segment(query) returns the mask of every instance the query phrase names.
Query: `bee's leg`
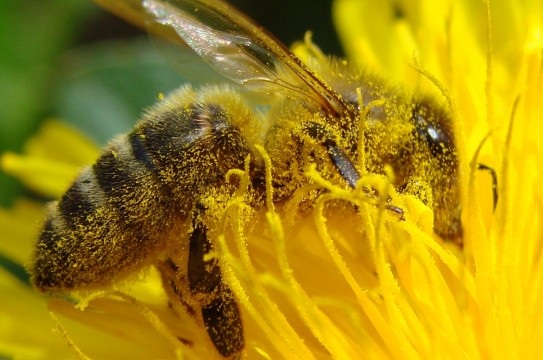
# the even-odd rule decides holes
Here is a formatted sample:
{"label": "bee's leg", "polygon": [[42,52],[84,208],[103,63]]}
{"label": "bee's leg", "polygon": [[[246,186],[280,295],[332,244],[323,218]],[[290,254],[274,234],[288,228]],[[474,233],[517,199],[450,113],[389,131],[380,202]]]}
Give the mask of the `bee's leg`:
{"label": "bee's leg", "polygon": [[323,143],[327,147],[328,153],[332,162],[335,166],[338,171],[351,187],[355,188],[356,184],[360,178],[360,174],[353,164],[347,156],[337,145],[333,140],[328,139]]}
{"label": "bee's leg", "polygon": [[496,208],[498,200],[498,184],[497,177],[496,173],[494,169],[484,164],[478,162],[477,166],[477,170],[481,170],[489,172],[492,178],[493,203],[493,211]]}
{"label": "bee's leg", "polygon": [[[179,267],[173,260],[169,258],[158,263],[157,267],[161,274],[163,284],[168,295],[171,299],[175,299],[175,302],[181,304],[188,315],[197,318],[195,306],[191,305],[189,299],[188,301],[184,293],[185,292],[186,274],[185,276]],[[170,306],[173,305],[170,300]]]}
{"label": "bee's leg", "polygon": [[314,122],[306,123],[305,132],[311,137],[327,148],[329,156],[332,162],[342,176],[352,188],[355,188],[356,184],[360,178],[360,174],[343,150],[339,147],[334,139],[334,135],[321,124]]}
{"label": "bee's leg", "polygon": [[[337,144],[333,137],[332,133],[319,124],[314,122],[307,123],[306,131],[311,137],[318,141],[327,148],[330,159],[338,171],[351,187],[355,188],[357,183],[360,179],[360,174],[353,163],[341,148]],[[395,213],[404,221],[403,210],[395,206],[386,203],[385,208]],[[368,196],[373,198],[374,194],[368,194]]]}
{"label": "bee's leg", "polygon": [[197,214],[194,218],[193,228],[190,238],[187,277],[191,296],[197,299],[201,306],[201,315],[208,334],[219,353],[224,357],[235,357],[239,356],[244,346],[244,338],[241,317],[237,303],[230,289],[222,280],[221,272],[217,258],[205,259],[206,255],[212,251],[212,246],[207,236],[207,229]]}
{"label": "bee's leg", "polygon": [[[177,265],[169,258],[159,262],[155,265],[161,274],[163,286],[169,298],[168,305],[178,312],[177,304],[180,304],[187,314],[191,317],[196,319],[196,309],[188,303],[183,295],[183,283],[186,282],[178,265]],[[191,340],[178,336],[177,339],[187,346],[191,347],[195,344]]]}
{"label": "bee's leg", "polygon": [[[205,260],[204,258],[211,250],[211,245],[208,239],[205,225],[195,219],[193,230],[190,235],[189,242],[188,267],[185,272],[169,258],[159,263],[158,268],[161,273],[163,282],[166,290],[171,299],[180,304],[186,313],[197,321],[202,321],[209,337],[217,350],[223,357],[235,359],[239,357],[244,346],[244,339],[241,318],[237,304],[231,290],[222,281],[220,268],[216,259]],[[179,338],[182,342],[190,346],[192,342],[188,340]]]}

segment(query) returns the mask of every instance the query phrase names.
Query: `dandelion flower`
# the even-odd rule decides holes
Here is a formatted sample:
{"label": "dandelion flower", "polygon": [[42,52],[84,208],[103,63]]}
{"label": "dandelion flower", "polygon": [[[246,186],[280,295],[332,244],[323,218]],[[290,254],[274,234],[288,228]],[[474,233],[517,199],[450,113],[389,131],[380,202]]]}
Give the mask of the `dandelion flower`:
{"label": "dandelion flower", "polygon": [[[359,191],[346,190],[322,178],[315,168],[306,173],[316,188],[328,189],[315,200],[311,211],[298,212],[302,197],[297,194],[283,204],[274,204],[268,191],[267,206],[257,210],[248,206],[243,185],[248,179],[248,171],[232,171],[228,177],[238,179],[239,189],[232,198],[210,197],[208,205],[212,214],[207,225],[212,228],[217,247],[213,255],[219,259],[225,283],[232,289],[242,314],[247,359],[394,358],[536,359],[543,351],[536,339],[543,335],[543,326],[538,316],[543,300],[541,190],[543,94],[543,9],[539,1],[517,3],[501,1],[479,4],[463,1],[440,4],[431,1],[375,2],[360,0],[334,0],[333,15],[349,60],[389,75],[391,82],[410,85],[446,99],[453,110],[462,179],[464,247],[441,241],[433,232],[433,211],[419,199],[391,192],[406,210],[404,220],[379,206],[369,205]],[[12,280],[17,271],[2,271],[0,283],[12,296],[2,301],[4,322],[0,328],[7,336],[0,343],[0,354],[33,358],[63,356],[69,351],[82,358],[217,358],[204,331],[171,308],[157,270],[151,266],[127,281],[99,291],[68,294],[63,298],[47,298],[33,294],[22,274],[19,282]],[[38,192],[59,197],[82,164],[91,163],[99,152],[82,138],[55,122],[46,131],[70,143],[70,152],[51,153],[47,150],[2,156],[2,168]],[[35,232],[25,230],[41,213],[36,204],[21,200],[14,209],[0,212],[0,254],[18,269],[29,260]],[[498,200],[493,210],[493,182],[488,173],[476,170],[479,163],[496,169]],[[30,141],[29,149],[51,149],[43,133]],[[45,335],[47,328],[56,328],[57,336]],[[261,151],[269,170],[273,160]],[[42,176],[32,175],[44,169],[52,169]],[[376,186],[391,186],[381,178]],[[295,50],[304,58],[304,45]],[[15,320],[13,313],[27,315]]]}

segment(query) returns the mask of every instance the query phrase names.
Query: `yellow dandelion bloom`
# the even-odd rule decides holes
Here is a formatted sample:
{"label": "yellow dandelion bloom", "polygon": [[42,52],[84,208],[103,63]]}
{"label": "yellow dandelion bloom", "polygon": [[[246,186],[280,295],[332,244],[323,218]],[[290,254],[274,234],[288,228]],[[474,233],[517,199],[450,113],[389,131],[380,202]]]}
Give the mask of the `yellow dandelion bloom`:
{"label": "yellow dandelion bloom", "polygon": [[[359,359],[432,359],[536,359],[542,356],[538,340],[543,334],[538,315],[543,302],[543,265],[540,254],[543,249],[542,197],[540,168],[543,164],[543,6],[540,1],[452,2],[333,0],[334,19],[349,60],[389,76],[392,83],[407,84],[446,99],[453,110],[462,181],[464,247],[441,241],[433,232],[434,213],[417,198],[396,193],[386,179],[367,176],[362,178],[403,206],[403,218],[384,206],[369,205],[365,193],[331,184],[315,167],[304,173],[313,186],[306,190],[327,189],[312,203],[311,211],[299,212],[305,193],[297,192],[283,204],[273,204],[271,190],[273,161],[262,147],[258,148],[266,165],[267,197],[263,209],[253,209],[247,202],[248,169],[228,172],[228,178],[239,186],[233,198],[211,193],[205,205],[211,210],[207,226],[212,229],[217,248],[210,256],[219,258],[224,282],[230,286],[241,311],[246,344],[244,352],[247,359]],[[13,209],[0,211],[0,285],[9,297],[0,299],[0,356],[23,358],[53,358],[74,357],[99,359],[218,358],[206,333],[187,314],[172,308],[157,269],[151,265],[127,281],[94,292],[67,293],[65,297],[48,298],[33,292],[22,269],[28,264],[37,235],[36,224],[44,214],[38,205],[21,199]],[[67,189],[81,165],[91,163],[100,153],[90,142],[57,122],[50,122],[29,143],[24,155],[2,154],[2,170],[15,176],[35,191],[58,198]],[[497,171],[498,203],[493,210],[492,177],[476,167],[484,163]],[[313,46],[307,42],[295,50],[304,59]]]}

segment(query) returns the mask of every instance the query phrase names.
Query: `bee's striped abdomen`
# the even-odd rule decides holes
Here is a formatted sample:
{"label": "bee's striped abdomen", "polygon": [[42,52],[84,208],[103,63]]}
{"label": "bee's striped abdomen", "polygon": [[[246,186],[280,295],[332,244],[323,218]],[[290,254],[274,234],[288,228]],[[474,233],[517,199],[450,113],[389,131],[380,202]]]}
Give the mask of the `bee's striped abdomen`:
{"label": "bee's striped abdomen", "polygon": [[172,228],[174,211],[177,207],[171,204],[167,189],[154,172],[149,170],[141,160],[146,149],[141,148],[134,150],[128,137],[120,137],[112,142],[93,166],[83,170],[79,177],[61,199],[56,207],[52,207],[38,243],[33,273],[36,286],[44,290],[56,290],[66,288],[85,288],[109,283],[141,266],[147,260],[164,248]]}
{"label": "bee's striped abdomen", "polygon": [[33,272],[34,283],[42,290],[53,291],[103,286],[139,269],[146,263],[156,262],[159,253],[184,235],[181,229],[194,203],[206,190],[224,182],[225,173],[232,167],[241,168],[249,151],[245,141],[231,121],[231,115],[221,106],[193,100],[198,93],[187,87],[172,96],[173,100],[157,104],[131,132],[112,141],[94,165],[85,169],[56,206],[52,206],[36,248]]}

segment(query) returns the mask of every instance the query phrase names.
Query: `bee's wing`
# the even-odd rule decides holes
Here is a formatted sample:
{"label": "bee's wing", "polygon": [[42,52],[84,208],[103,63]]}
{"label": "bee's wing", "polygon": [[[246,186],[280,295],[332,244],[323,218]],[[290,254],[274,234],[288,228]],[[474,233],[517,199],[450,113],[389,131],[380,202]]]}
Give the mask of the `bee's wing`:
{"label": "bee's wing", "polygon": [[309,106],[314,106],[333,114],[344,114],[345,105],[339,96],[317,77],[280,42],[237,10],[219,0],[96,0],[102,6],[134,23],[169,39],[180,38],[222,75],[252,90],[267,93],[279,93],[302,100]]}

